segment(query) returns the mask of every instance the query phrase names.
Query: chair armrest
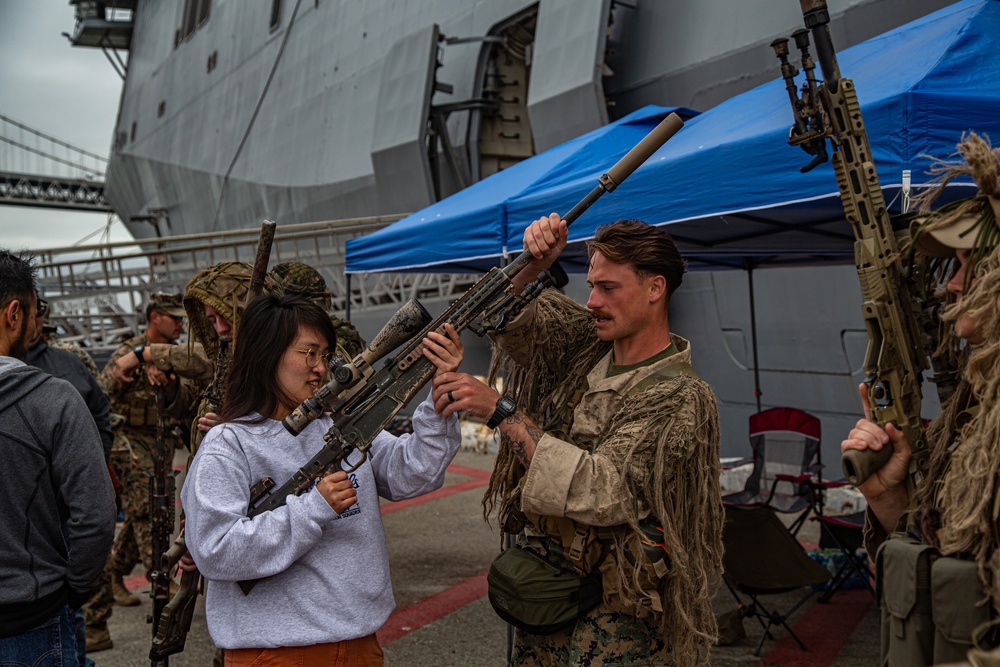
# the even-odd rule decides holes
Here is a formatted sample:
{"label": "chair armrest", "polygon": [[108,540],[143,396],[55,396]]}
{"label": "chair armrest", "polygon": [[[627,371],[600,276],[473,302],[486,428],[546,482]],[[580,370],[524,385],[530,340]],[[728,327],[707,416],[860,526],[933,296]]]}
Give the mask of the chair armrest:
{"label": "chair armrest", "polygon": [[853,486],[845,480],[838,480],[836,481],[825,481],[822,483],[824,487],[829,488],[840,488],[848,486]]}
{"label": "chair armrest", "polygon": [[781,474],[775,475],[775,480],[780,481],[791,482],[797,484],[801,484],[810,481],[814,475],[810,471],[799,475]]}
{"label": "chair armrest", "polygon": [[722,470],[728,470],[732,469],[748,464],[754,463],[754,458],[744,458],[740,459],[726,462],[722,465]]}

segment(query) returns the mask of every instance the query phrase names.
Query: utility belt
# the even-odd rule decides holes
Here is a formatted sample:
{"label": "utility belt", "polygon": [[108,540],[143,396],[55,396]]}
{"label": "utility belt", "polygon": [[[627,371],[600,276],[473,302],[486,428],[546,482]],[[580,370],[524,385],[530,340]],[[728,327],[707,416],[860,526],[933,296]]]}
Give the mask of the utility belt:
{"label": "utility belt", "polygon": [[879,548],[876,559],[878,592],[881,610],[881,663],[890,667],[924,665],[965,661],[968,651],[975,647],[993,649],[997,644],[995,616],[979,577],[977,564],[972,561],[941,555],[935,547],[918,541],[904,534],[896,533]]}

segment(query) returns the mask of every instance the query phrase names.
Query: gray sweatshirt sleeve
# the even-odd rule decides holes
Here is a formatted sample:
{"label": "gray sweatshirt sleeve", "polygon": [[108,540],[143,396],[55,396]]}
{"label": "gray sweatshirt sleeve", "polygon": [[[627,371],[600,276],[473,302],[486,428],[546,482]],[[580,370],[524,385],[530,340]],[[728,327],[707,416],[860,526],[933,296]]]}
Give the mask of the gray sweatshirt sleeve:
{"label": "gray sweatshirt sleeve", "polygon": [[261,514],[252,519],[247,518],[251,472],[241,451],[235,430],[224,426],[211,430],[202,443],[189,471],[181,492],[185,516],[186,543],[199,570],[208,580],[237,581],[267,577],[283,572],[322,539],[324,526],[338,516],[322,496],[316,492],[289,497],[285,506]]}
{"label": "gray sweatshirt sleeve", "polygon": [[68,513],[66,531],[69,554],[67,570],[67,584],[76,593],[86,593],[96,584],[104,565],[114,537],[116,509],[114,492],[105,462],[102,443],[96,425],[81,396],[68,382],[52,379],[47,382],[45,390],[52,404],[63,406],[62,414],[52,432],[52,481]]}
{"label": "gray sweatshirt sleeve", "polygon": [[379,495],[393,501],[416,497],[437,489],[443,485],[445,472],[461,445],[461,434],[457,416],[453,415],[445,420],[436,414],[430,394],[427,399],[418,405],[413,416],[413,433],[396,437],[384,431],[373,441],[371,463],[377,483]]}

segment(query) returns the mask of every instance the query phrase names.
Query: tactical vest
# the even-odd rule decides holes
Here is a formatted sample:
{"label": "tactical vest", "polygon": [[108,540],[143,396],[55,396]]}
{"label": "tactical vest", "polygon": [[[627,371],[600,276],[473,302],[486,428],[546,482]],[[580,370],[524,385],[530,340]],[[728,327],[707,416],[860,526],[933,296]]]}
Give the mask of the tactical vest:
{"label": "tactical vest", "polygon": [[[550,537],[546,546],[551,558],[561,558],[565,564],[585,576],[599,568],[601,572],[605,599],[612,608],[644,618],[663,611],[662,601],[658,592],[658,583],[669,571],[669,558],[663,546],[662,528],[652,518],[642,518],[639,523],[644,537],[628,534],[625,556],[633,566],[638,561],[642,562],[641,582],[643,591],[650,591],[641,602],[641,607],[626,609],[620,601],[615,563],[606,558],[614,537],[613,528],[588,526],[566,517],[554,517],[525,513],[528,520],[541,532]],[[666,366],[644,378],[628,390],[611,414],[615,413],[627,399],[661,382],[681,376],[699,377],[689,363],[677,362]],[[595,447],[607,437],[610,422],[595,442]],[[527,476],[523,476],[519,483],[522,491]],[[579,392],[575,399],[579,400],[585,392]],[[637,498],[635,489],[631,489],[633,499]]]}

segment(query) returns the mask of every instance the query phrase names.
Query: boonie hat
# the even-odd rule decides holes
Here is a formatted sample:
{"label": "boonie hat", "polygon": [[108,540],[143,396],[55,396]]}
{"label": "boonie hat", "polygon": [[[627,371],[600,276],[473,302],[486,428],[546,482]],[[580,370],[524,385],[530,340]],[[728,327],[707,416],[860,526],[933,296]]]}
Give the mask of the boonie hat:
{"label": "boonie hat", "polygon": [[918,232],[925,221],[923,217],[917,218],[912,221],[910,227],[911,236],[914,240],[914,245],[919,252],[928,257],[945,258],[954,256],[957,249],[970,249],[974,247],[977,236],[974,231],[979,218],[972,215],[966,215],[958,219],[952,224],[946,227],[933,229],[928,229]]}

